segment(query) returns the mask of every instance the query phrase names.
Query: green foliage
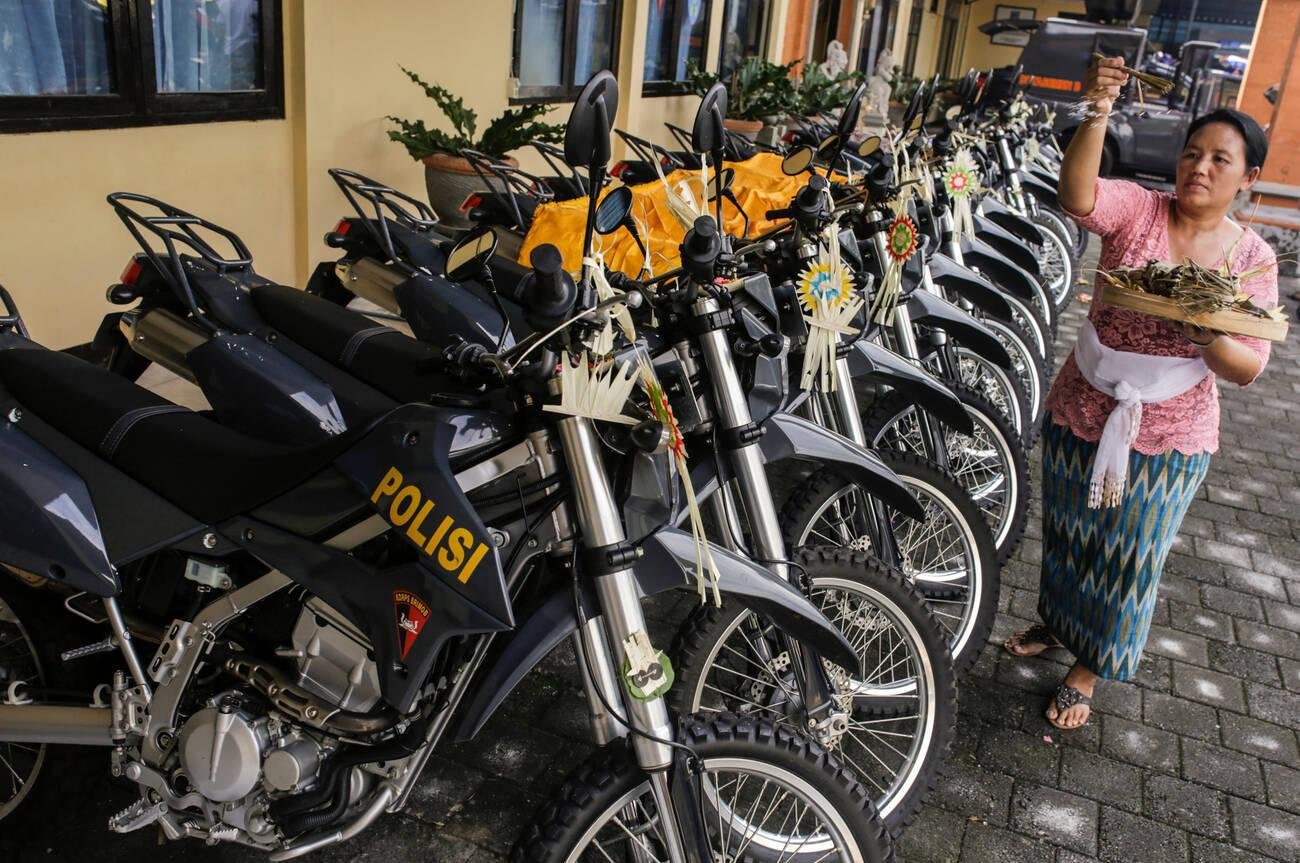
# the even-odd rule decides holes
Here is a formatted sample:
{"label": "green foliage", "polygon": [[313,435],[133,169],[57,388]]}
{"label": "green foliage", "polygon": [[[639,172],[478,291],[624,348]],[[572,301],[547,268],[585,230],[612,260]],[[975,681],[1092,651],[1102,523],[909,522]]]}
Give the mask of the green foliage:
{"label": "green foliage", "polygon": [[796,89],[795,111],[801,115],[808,116],[830,112],[844,107],[863,76],[861,72],[856,71],[839,73],[833,78],[826,75],[819,66],[814,64],[806,67],[806,71],[800,80]]}
{"label": "green foliage", "polygon": [[419,160],[437,153],[457,155],[464,149],[474,149],[498,158],[515,149],[534,141],[556,143],[563,141],[564,125],[539,122],[549,108],[545,105],[530,105],[507,110],[489,124],[480,137],[477,136],[477,113],[466,107],[463,100],[439,85],[427,83],[411,70],[401,67],[409,79],[424,90],[425,94],[435,103],[451,126],[451,132],[429,127],[421,120],[412,121],[390,116],[386,118],[397,125],[397,129],[389,130],[388,138],[405,146],[412,159]]}
{"label": "green foliage", "polygon": [[[798,103],[794,84],[790,77],[794,63],[779,65],[752,56],[735,69],[729,78],[723,82],[728,92],[728,118],[758,121],[767,116],[783,116],[797,109]],[[703,71],[692,61],[688,66],[686,83],[690,91],[702,96],[719,78]]]}

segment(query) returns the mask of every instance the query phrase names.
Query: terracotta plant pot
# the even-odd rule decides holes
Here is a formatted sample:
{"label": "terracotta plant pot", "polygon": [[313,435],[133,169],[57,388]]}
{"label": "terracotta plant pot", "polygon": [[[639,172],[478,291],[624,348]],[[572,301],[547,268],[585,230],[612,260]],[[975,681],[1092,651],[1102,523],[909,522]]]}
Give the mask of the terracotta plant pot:
{"label": "terracotta plant pot", "polygon": [[746,120],[731,118],[725,118],[723,122],[725,128],[751,140],[756,140],[758,133],[762,130],[764,123],[760,120]]}
{"label": "terracotta plant pot", "polygon": [[[485,185],[468,161],[462,157],[448,154],[438,153],[422,159],[425,169],[426,189],[429,202],[441,221],[451,227],[467,227],[471,224],[459,208],[470,193],[485,190]],[[518,167],[518,161],[508,156],[504,160],[513,167]]]}

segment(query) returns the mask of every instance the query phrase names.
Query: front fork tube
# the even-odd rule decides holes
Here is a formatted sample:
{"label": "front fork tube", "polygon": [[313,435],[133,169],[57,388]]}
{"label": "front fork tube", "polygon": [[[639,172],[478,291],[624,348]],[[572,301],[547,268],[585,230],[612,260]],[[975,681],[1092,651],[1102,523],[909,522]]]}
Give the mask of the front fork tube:
{"label": "front fork tube", "polygon": [[[601,713],[606,715],[605,704],[624,707],[628,723],[642,733],[630,735],[638,764],[647,772],[668,848],[670,863],[686,863],[687,857],[668,780],[674,756],[668,742],[676,737],[663,697],[643,700],[624,695],[624,687],[619,685],[623,641],[633,634],[647,632],[636,583],[630,566],[597,575],[592,579],[601,614],[580,627],[579,647],[592,670],[583,674],[591,703],[600,702]],[[576,515],[587,549],[613,552],[628,549],[620,513],[615,503],[604,468],[599,445],[591,420],[583,417],[567,417],[557,423],[575,493]],[[612,734],[615,720],[612,716],[597,725],[596,736]],[[601,695],[593,698],[597,687]]]}
{"label": "front fork tube", "polygon": [[[915,411],[925,456],[940,466],[946,469],[948,465],[948,454],[945,439],[938,424],[930,414],[918,407]],[[900,355],[919,362],[921,356],[916,340],[909,309],[900,305],[895,316],[894,334]],[[942,375],[950,380],[959,380],[954,369],[949,366],[947,353],[942,345],[937,352],[941,369]]]}
{"label": "front fork tube", "polygon": [[[763,563],[782,579],[791,580],[790,568],[771,489],[756,440],[737,440],[741,435],[749,431],[757,433],[723,328],[704,331],[698,339],[712,388],[724,447],[730,457],[734,488],[746,513],[754,550]],[[815,716],[831,708],[834,703],[829,683],[818,655],[782,633],[780,637],[792,660],[801,670],[798,681],[808,716]],[[709,297],[696,302],[693,309],[699,319],[719,311],[718,303]],[[730,529],[738,531],[740,526],[733,522]]]}
{"label": "front fork tube", "polygon": [[[853,388],[847,357],[839,357],[836,362],[836,387],[829,395],[819,391],[805,402],[809,419],[823,427],[839,433],[858,445],[869,449],[874,447],[866,438],[856,394]],[[860,496],[867,509],[860,518],[870,518],[870,523],[853,525],[853,530],[865,531],[875,545],[873,550],[882,560],[901,567],[902,559],[894,533],[888,508],[875,496],[862,492]]]}

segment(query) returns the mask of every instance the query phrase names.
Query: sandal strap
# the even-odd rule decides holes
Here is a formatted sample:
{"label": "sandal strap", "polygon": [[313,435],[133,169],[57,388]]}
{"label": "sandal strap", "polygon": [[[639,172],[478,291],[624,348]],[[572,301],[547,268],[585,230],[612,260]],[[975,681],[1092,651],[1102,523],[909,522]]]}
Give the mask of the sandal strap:
{"label": "sandal strap", "polygon": [[1049,648],[1060,647],[1064,645],[1056,638],[1045,624],[1039,623],[1031,626],[1018,635],[1017,639],[1019,646],[1025,646],[1029,644],[1041,644]]}
{"label": "sandal strap", "polygon": [[1054,700],[1058,713],[1077,705],[1091,706],[1091,698],[1075,688],[1063,683],[1057,689]]}

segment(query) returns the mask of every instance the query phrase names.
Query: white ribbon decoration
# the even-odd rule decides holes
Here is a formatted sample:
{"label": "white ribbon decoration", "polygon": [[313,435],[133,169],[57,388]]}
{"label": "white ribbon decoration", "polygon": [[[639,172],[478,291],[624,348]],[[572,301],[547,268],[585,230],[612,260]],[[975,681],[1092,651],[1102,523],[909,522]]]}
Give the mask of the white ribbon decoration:
{"label": "white ribbon decoration", "polygon": [[1099,443],[1090,480],[1088,506],[1092,508],[1119,506],[1124,501],[1129,454],[1139,434],[1144,404],[1165,401],[1193,388],[1211,372],[1201,357],[1190,358],[1157,356],[1112,349],[1102,344],[1091,321],[1085,318],[1074,351],[1075,360],[1084,378],[1096,389],[1116,399],[1118,403],[1107,417]]}

